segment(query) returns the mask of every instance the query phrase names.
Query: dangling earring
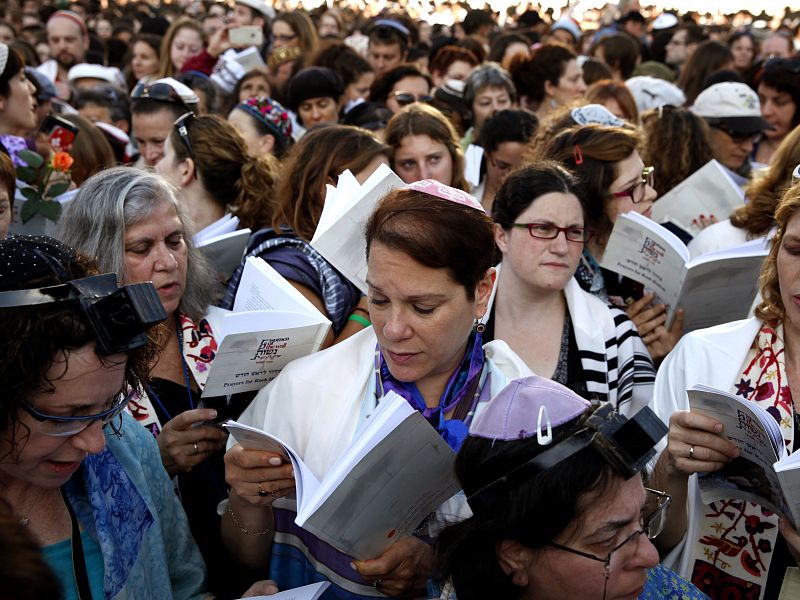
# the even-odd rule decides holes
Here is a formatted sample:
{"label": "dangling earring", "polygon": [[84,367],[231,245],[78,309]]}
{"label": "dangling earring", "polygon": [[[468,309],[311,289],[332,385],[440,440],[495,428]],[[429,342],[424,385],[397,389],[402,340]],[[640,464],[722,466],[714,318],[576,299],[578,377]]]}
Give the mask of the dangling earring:
{"label": "dangling earring", "polygon": [[474,331],[478,333],[483,333],[485,330],[485,325],[482,321],[477,318],[475,318],[473,326]]}
{"label": "dangling earring", "polygon": [[558,103],[555,98],[551,98],[550,101],[550,107],[554,109],[558,107],[559,106]]}

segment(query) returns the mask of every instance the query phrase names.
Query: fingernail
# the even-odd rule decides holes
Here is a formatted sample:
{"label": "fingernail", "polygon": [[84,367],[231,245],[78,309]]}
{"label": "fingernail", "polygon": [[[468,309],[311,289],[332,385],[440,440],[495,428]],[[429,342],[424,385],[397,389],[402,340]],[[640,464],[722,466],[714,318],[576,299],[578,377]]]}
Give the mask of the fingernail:
{"label": "fingernail", "polygon": [[714,431],[718,433],[722,432],[723,428],[722,424],[721,424],[717,423],[719,424],[714,425]]}
{"label": "fingernail", "polygon": [[213,419],[217,417],[217,411],[213,409],[210,409],[210,418]]}
{"label": "fingernail", "polygon": [[354,562],[351,562],[350,565],[353,570],[357,570],[357,568]]}
{"label": "fingernail", "polygon": [[273,457],[269,459],[269,464],[274,466],[278,466],[281,464],[281,460],[280,459],[276,457]]}

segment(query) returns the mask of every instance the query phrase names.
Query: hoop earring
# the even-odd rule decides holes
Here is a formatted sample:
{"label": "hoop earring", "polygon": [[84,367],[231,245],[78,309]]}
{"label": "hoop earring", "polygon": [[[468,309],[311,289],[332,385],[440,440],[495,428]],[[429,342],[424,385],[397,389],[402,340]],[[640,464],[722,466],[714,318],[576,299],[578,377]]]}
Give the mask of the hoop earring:
{"label": "hoop earring", "polygon": [[482,321],[477,318],[475,318],[473,326],[473,330],[478,333],[483,333],[485,330],[485,325]]}

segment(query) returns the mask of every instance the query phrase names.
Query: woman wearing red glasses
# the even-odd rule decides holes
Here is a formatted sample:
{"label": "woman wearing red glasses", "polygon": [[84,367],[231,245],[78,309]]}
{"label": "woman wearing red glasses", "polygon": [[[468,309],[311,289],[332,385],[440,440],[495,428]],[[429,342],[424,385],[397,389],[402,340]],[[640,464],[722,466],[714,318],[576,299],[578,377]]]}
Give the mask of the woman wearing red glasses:
{"label": "woman wearing red glasses", "polygon": [[585,226],[583,194],[574,175],[554,161],[541,161],[521,168],[509,175],[495,198],[491,213],[495,223],[495,241],[502,254],[495,290],[487,313],[485,338],[505,340],[534,372],[564,385],[583,397],[610,401],[624,414],[634,414],[650,401],[655,374],[654,368],[646,348],[629,318],[621,310],[610,308],[598,298],[582,289],[574,277],[585,246],[595,233]]}
{"label": "woman wearing red glasses", "polygon": [[589,124],[566,129],[545,142],[537,151],[537,157],[557,160],[575,172],[583,184],[586,206],[586,224],[595,231],[584,250],[576,275],[581,287],[608,302],[623,309],[634,322],[653,359],[657,361],[668,353],[680,337],[683,325],[683,313],[679,310],[670,330],[665,328],[666,308],[663,304],[652,306],[653,294],[643,295],[642,286],[599,267],[615,221],[619,215],[634,211],[649,217],[658,194],[653,187],[653,168],[645,166],[638,152],[640,139],[634,131],[627,128]]}

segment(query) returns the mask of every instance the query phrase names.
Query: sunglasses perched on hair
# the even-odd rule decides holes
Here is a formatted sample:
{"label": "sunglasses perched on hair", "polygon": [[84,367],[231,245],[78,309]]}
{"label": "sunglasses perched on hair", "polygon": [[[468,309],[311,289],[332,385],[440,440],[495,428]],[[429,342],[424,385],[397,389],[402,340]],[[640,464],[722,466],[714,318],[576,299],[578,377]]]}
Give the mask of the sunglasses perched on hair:
{"label": "sunglasses perched on hair", "polygon": [[54,437],[66,437],[76,435],[99,421],[104,426],[108,424],[121,414],[136,393],[132,391],[125,395],[119,394],[111,404],[110,408],[99,413],[79,416],[56,416],[40,412],[29,403],[23,400],[20,405],[37,422],[34,428],[37,433]]}
{"label": "sunglasses perched on hair", "polygon": [[160,101],[170,102],[185,105],[185,101],[175,89],[167,83],[159,82],[155,83],[143,83],[137,84],[131,94],[131,99],[150,99]]}
{"label": "sunglasses perched on hair", "polygon": [[653,187],[654,181],[654,167],[651,166],[643,168],[641,181],[635,184],[630,188],[626,190],[612,193],[612,196],[618,198],[629,197],[634,204],[638,204],[644,200],[646,196],[646,187]]}
{"label": "sunglasses perched on hair", "polygon": [[739,144],[744,142],[753,141],[756,137],[760,135],[760,132],[753,132],[745,133],[733,131],[727,125],[720,123],[712,124],[711,127],[723,132],[731,138],[735,144]]}
{"label": "sunglasses perched on hair", "polygon": [[394,92],[393,96],[396,102],[402,107],[407,106],[415,102],[430,103],[435,99],[429,95],[417,95],[405,92]]}
{"label": "sunglasses perched on hair", "polygon": [[769,71],[779,69],[788,71],[793,74],[800,74],[800,60],[780,57],[770,57],[764,64],[764,69]]}
{"label": "sunglasses perched on hair", "polygon": [[578,243],[586,243],[592,238],[594,231],[587,228],[574,226],[568,227],[560,227],[551,223],[543,222],[535,222],[531,223],[513,223],[512,227],[524,228],[528,229],[530,236],[537,239],[551,240],[557,238],[560,233],[563,232],[567,241]]}
{"label": "sunglasses perched on hair", "polygon": [[177,131],[187,150],[190,158],[195,159],[188,132],[188,122],[195,118],[195,113],[190,111],[184,114],[174,122],[174,126]]}

